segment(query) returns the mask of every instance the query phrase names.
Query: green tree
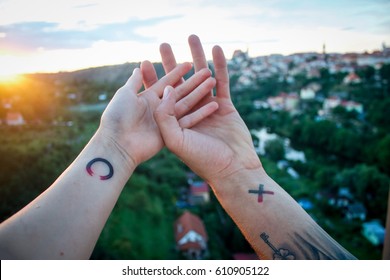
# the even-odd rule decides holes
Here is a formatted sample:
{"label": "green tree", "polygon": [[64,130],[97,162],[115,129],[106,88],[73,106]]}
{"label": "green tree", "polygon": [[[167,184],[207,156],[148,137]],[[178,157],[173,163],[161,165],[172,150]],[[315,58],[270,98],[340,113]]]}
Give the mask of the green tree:
{"label": "green tree", "polygon": [[265,142],[265,146],[264,148],[267,155],[270,159],[274,161],[278,161],[284,159],[285,151],[283,140],[279,139],[275,139],[273,140],[269,140]]}
{"label": "green tree", "polygon": [[338,174],[335,178],[335,184],[337,184],[341,187],[348,187],[356,199],[364,203],[368,210],[369,217],[374,218],[379,218],[383,221],[385,220],[389,187],[389,177],[381,173],[376,167],[363,164],[359,164],[352,168],[345,169]]}

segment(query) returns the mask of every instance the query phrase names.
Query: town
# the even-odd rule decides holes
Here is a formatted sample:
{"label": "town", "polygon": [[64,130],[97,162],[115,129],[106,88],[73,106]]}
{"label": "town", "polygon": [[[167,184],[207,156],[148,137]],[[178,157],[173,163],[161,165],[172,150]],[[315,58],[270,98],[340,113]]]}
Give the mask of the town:
{"label": "town", "polygon": [[[345,54],[327,53],[325,44],[322,53],[306,53],[249,57],[249,51],[236,50],[229,62],[231,88],[234,104],[251,131],[255,148],[267,172],[332,236],[360,259],[380,259],[384,237],[390,170],[390,115],[388,109],[390,105],[390,48],[384,44],[379,51]],[[125,82],[127,75],[138,63],[127,63],[122,65],[102,67],[62,73],[25,75],[18,84],[0,84],[0,122],[1,140],[0,178],[2,202],[0,212],[2,221],[14,213],[48,186],[66,167],[83,147],[98,126],[100,115],[114,93]],[[125,188],[98,242],[91,258],[104,259],[258,259],[248,243],[215,198],[210,187],[167,151],[163,150],[156,157],[140,166]],[[163,75],[161,64],[155,63],[159,76]]]}

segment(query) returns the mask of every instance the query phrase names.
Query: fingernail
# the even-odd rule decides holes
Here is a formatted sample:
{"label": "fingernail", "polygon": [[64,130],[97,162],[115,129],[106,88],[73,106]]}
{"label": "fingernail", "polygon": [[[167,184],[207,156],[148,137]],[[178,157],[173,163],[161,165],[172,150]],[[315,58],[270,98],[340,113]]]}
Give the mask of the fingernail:
{"label": "fingernail", "polygon": [[167,98],[168,96],[170,91],[169,86],[166,86],[163,93],[163,100]]}

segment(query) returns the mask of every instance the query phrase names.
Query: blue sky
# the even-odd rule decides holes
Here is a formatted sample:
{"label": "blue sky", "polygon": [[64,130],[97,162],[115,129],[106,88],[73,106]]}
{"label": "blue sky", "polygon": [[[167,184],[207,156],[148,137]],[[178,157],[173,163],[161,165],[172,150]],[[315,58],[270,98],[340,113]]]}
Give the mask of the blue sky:
{"label": "blue sky", "polygon": [[0,73],[71,70],[93,66],[121,63],[129,61],[136,62],[147,59],[154,61],[159,61],[158,45],[163,42],[171,43],[180,61],[190,60],[190,53],[187,46],[187,37],[191,34],[199,35],[205,46],[208,58],[213,44],[220,44],[224,49],[228,58],[237,49],[249,49],[250,55],[254,56],[275,53],[287,54],[308,51],[321,51],[324,43],[329,52],[356,52],[371,51],[380,48],[382,43],[390,43],[390,0],[261,0],[219,0],[215,1],[197,0],[108,0],[0,0]]}

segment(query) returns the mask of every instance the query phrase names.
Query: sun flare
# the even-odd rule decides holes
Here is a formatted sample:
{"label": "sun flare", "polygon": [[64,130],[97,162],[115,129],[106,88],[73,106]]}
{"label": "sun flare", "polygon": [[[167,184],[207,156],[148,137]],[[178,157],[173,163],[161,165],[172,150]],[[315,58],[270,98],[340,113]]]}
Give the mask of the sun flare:
{"label": "sun flare", "polygon": [[18,74],[6,74],[0,73],[0,83],[15,83],[19,81],[20,79],[20,75]]}

